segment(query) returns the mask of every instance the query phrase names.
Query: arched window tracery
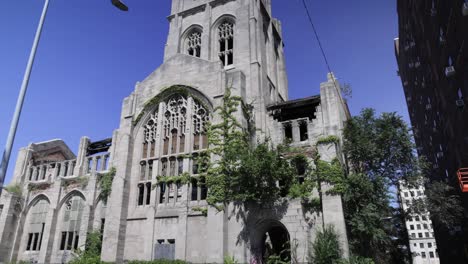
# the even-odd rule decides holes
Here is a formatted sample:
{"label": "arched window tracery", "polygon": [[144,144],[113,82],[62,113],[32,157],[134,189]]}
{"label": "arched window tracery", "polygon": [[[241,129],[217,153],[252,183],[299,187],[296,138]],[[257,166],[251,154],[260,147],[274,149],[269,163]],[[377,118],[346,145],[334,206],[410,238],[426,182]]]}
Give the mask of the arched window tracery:
{"label": "arched window tracery", "polygon": [[186,41],[186,49],[188,54],[192,56],[199,57],[201,56],[201,51],[202,39],[201,41],[202,34],[201,32],[197,30],[194,30],[187,36]]}
{"label": "arched window tracery", "polygon": [[[208,109],[196,99],[188,95],[174,94],[167,99],[163,101],[157,106],[157,110],[147,119],[143,126],[143,154],[140,163],[140,174],[137,189],[137,205],[141,206],[151,204],[151,189],[152,180],[160,176],[164,177],[173,176],[179,176],[185,173],[194,174],[190,167],[194,160],[193,155],[203,151],[208,146],[207,131],[207,127],[210,117]],[[158,184],[156,196],[158,199],[157,203],[164,204],[179,201],[182,195],[182,185],[179,181],[172,183],[164,183]],[[201,198],[206,199],[202,194]]]}
{"label": "arched window tracery", "polygon": [[26,246],[26,251],[39,251],[41,250],[44,231],[46,220],[47,213],[49,209],[49,204],[47,200],[41,199],[31,208],[29,222],[29,226],[28,233],[26,237],[27,241]]}
{"label": "arched window tracery", "polygon": [[223,21],[218,28],[219,52],[218,50],[219,57],[224,66],[232,65],[233,64],[234,46],[234,24],[228,21]]}
{"label": "arched window tracery", "polygon": [[63,210],[64,210],[61,231],[60,250],[77,250],[79,245],[80,234],[81,226],[81,222],[85,205],[83,199],[76,195],[71,197],[65,202]]}

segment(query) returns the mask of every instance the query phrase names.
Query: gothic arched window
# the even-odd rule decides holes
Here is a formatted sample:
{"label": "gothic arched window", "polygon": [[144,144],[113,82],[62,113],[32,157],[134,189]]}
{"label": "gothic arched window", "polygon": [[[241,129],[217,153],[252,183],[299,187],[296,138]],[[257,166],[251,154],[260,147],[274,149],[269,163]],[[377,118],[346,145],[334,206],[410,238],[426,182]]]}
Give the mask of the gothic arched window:
{"label": "gothic arched window", "polygon": [[234,24],[230,22],[226,21],[225,21],[218,27],[219,47],[219,57],[222,62],[224,66],[232,65],[233,64],[234,42]]}
{"label": "gothic arched window", "polygon": [[77,196],[73,196],[66,201],[64,205],[63,224],[62,222],[60,245],[60,250],[74,250],[78,249],[79,237],[81,226],[81,221],[83,217],[84,205],[84,201],[81,197]]}
{"label": "gothic arched window", "polygon": [[29,224],[29,228],[27,236],[27,240],[26,251],[40,251],[42,243],[47,213],[49,208],[49,203],[45,200],[41,198],[31,209]]}
{"label": "gothic arched window", "polygon": [[197,30],[194,30],[187,36],[186,41],[186,49],[188,54],[192,56],[199,57],[201,56],[201,32]]}
{"label": "gothic arched window", "polygon": [[[149,118],[143,126],[143,145],[142,158],[140,161],[140,172],[138,183],[136,200],[138,205],[149,205],[151,201],[152,180],[158,176],[163,177],[179,176],[185,173],[189,173],[196,176],[197,172],[194,173],[190,168],[195,156],[200,152],[207,148],[208,144],[207,133],[207,126],[209,119],[209,113],[206,107],[196,99],[188,95],[173,94],[158,105],[157,109]],[[179,182],[159,182],[157,190],[158,203],[169,203],[172,201],[179,201],[182,195],[182,184]]]}

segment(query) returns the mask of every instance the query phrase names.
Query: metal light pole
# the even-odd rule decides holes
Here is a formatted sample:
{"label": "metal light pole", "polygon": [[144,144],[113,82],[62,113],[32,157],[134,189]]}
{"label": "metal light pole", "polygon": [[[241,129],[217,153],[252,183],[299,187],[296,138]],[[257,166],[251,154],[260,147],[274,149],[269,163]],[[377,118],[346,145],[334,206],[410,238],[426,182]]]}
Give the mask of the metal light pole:
{"label": "metal light pole", "polygon": [[[19,120],[21,114],[22,108],[28,85],[37,49],[41,35],[43,26],[47,12],[50,0],[45,0],[43,9],[31,51],[25,73],[23,79],[13,118],[11,123],[9,132],[4,151],[2,157],[0,165],[0,197],[2,192],[4,182],[7,170],[16,133]],[[111,0],[111,3],[116,7],[123,11],[128,11],[128,7],[123,3],[119,0]]]}
{"label": "metal light pole", "polygon": [[0,165],[0,197],[2,192],[2,191],[8,165],[17,128],[24,100],[28,85],[31,72],[42,30],[46,15],[48,10],[49,0],[45,0],[44,6],[35,37],[33,44],[24,76],[16,106],[5,147]]}

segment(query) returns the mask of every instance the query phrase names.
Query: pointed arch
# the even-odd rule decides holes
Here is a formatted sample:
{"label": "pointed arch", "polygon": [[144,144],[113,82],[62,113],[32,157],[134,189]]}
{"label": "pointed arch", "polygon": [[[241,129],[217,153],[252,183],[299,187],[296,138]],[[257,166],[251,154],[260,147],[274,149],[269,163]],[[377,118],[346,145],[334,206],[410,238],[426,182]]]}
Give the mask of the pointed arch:
{"label": "pointed arch", "polygon": [[60,210],[65,202],[69,199],[74,196],[78,196],[82,198],[86,204],[86,198],[84,194],[79,190],[77,189],[73,189],[64,196],[61,200],[57,208]]}
{"label": "pointed arch", "polygon": [[50,199],[47,195],[43,193],[38,193],[40,194],[35,195],[28,204],[26,208],[25,207],[25,212],[28,213],[31,208],[32,207],[38,202],[43,199],[47,201],[50,205]]}
{"label": "pointed arch", "polygon": [[179,46],[181,47],[180,53],[186,54],[192,56],[200,58],[201,56],[201,48],[204,43],[202,43],[203,28],[201,25],[195,24],[187,28],[182,35],[181,39],[180,37],[181,42]]}
{"label": "pointed arch", "polygon": [[224,68],[225,67],[235,64],[236,44],[236,17],[229,14],[225,14],[216,19],[212,25],[211,32],[211,60],[219,59],[222,63]]}

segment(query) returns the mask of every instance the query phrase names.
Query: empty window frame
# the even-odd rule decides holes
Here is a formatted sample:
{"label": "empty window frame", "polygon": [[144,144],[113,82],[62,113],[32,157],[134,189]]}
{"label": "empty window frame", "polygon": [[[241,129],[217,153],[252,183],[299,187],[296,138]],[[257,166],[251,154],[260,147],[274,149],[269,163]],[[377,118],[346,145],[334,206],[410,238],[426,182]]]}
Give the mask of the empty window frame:
{"label": "empty window frame", "polygon": [[140,173],[139,182],[137,186],[137,202],[138,206],[147,205],[149,205],[151,201],[152,179],[153,170],[153,166],[154,160],[150,160],[146,161],[144,160],[140,162]]}
{"label": "empty window frame", "polygon": [[200,57],[201,55],[201,46],[202,42],[201,38],[202,34],[199,30],[194,30],[187,36],[186,41],[186,46],[187,54],[196,57]]}
{"label": "empty window frame", "polygon": [[81,222],[83,214],[84,208],[84,201],[81,197],[77,196],[72,196],[64,205],[64,213],[60,243],[60,250],[74,250],[78,249],[79,243],[79,237],[81,226]]}
{"label": "empty window frame", "polygon": [[224,66],[232,65],[233,64],[234,54],[234,24],[228,21],[224,21],[218,28],[219,46],[219,57]]}
{"label": "empty window frame", "polygon": [[284,131],[284,136],[285,140],[287,140],[292,141],[293,139],[293,132],[291,123],[286,123],[283,125]]}
{"label": "empty window frame", "polygon": [[191,201],[197,201],[206,200],[207,195],[207,191],[206,182],[204,177],[201,177],[197,178],[192,178],[191,181]]}
{"label": "empty window frame", "polygon": [[46,218],[49,207],[49,203],[45,200],[41,199],[31,209],[31,213],[29,223],[29,230],[27,235],[27,239],[26,250],[29,251],[40,251],[42,243],[42,241],[45,225]]}
{"label": "empty window frame", "polygon": [[302,121],[300,122],[299,123],[300,140],[300,141],[304,141],[308,140],[308,132],[307,123],[306,121]]}

